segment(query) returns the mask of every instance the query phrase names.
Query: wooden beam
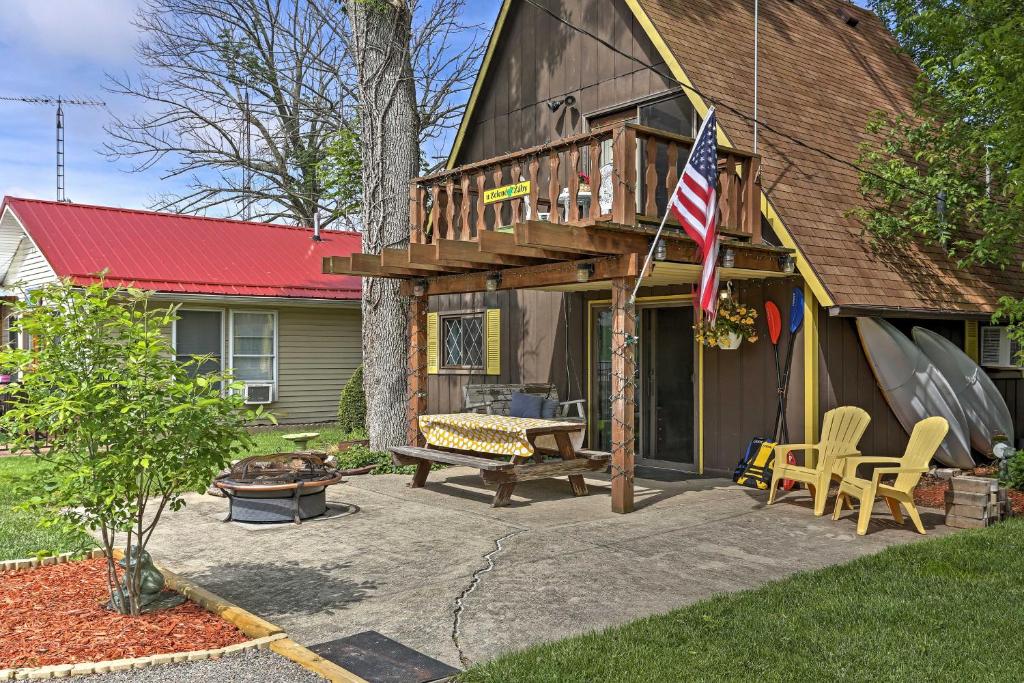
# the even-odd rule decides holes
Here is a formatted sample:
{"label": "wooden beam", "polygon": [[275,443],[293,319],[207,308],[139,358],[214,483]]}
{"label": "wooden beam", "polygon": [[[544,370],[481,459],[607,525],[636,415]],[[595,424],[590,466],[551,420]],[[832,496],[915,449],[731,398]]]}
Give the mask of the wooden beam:
{"label": "wooden beam", "polygon": [[447,259],[443,260],[437,258],[437,247],[433,244],[409,244],[409,257],[411,262],[418,267],[424,264],[429,264],[442,267],[449,271],[464,272],[486,269],[484,266],[463,261]]}
{"label": "wooden beam", "polygon": [[[589,280],[599,281],[638,276],[642,265],[642,257],[636,254],[602,257],[566,262],[551,263],[501,270],[501,279],[498,285],[498,290],[524,289],[572,284],[576,282],[577,266],[581,264],[591,264],[595,268]],[[481,292],[486,290],[486,280],[488,273],[480,272],[427,278],[428,295]],[[412,295],[412,283],[407,282],[402,284],[401,293],[406,296]]]}
{"label": "wooden beam", "polygon": [[386,268],[382,265],[380,255],[357,253],[351,255],[351,273],[364,276],[393,278],[424,277],[436,275],[436,272],[418,269],[390,266]]}
{"label": "wooden beam", "polygon": [[345,275],[352,274],[351,258],[348,256],[330,256],[326,257],[322,257],[322,274],[336,274]]}
{"label": "wooden beam", "polygon": [[635,306],[628,301],[636,280],[632,278],[617,278],[612,281],[611,382],[611,436],[612,458],[611,467],[612,511],[618,513],[630,513],[634,506],[634,428],[635,392],[634,378],[636,341],[636,323]]}
{"label": "wooden beam", "polygon": [[[525,246],[573,251],[591,254],[626,254],[637,253],[645,255],[650,248],[652,236],[610,228],[576,225],[557,225],[541,221],[529,221],[516,226],[516,243]],[[665,240],[668,261],[694,263],[697,259],[696,245],[692,241],[669,238]]]}
{"label": "wooden beam", "polygon": [[478,243],[481,251],[509,256],[515,256],[548,260],[573,260],[578,258],[578,252],[552,250],[541,248],[516,245],[515,234],[505,232],[485,231],[478,234]]}
{"label": "wooden beam", "polygon": [[435,241],[437,246],[437,258],[441,260],[455,260],[472,263],[496,266],[523,266],[536,263],[536,259],[532,259],[513,256],[505,256],[487,253],[480,250],[478,243],[469,241],[440,239]]}
{"label": "wooden beam", "polygon": [[[410,245],[410,250],[398,250],[386,249],[381,252],[381,263],[385,271],[394,267],[406,269],[412,269],[425,271],[429,271],[435,274],[442,273],[461,272],[465,272],[467,269],[457,268],[453,268],[435,263],[417,261],[413,262],[411,256],[411,247],[415,245]],[[419,246],[428,246],[426,245],[416,245]]]}
{"label": "wooden beam", "polygon": [[408,326],[409,338],[408,361],[407,442],[408,446],[423,446],[423,440],[418,425],[419,416],[427,411],[427,320],[428,300],[426,296],[410,297],[408,316]]}

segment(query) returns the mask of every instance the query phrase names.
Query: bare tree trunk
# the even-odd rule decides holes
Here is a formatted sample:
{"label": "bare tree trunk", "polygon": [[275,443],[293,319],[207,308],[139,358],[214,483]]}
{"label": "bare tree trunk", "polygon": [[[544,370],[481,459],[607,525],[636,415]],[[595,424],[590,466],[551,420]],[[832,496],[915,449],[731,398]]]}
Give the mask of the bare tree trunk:
{"label": "bare tree trunk", "polygon": [[[408,183],[416,175],[419,161],[419,124],[410,52],[412,9],[405,0],[360,0],[350,4],[352,28],[352,46],[357,73],[364,201],[362,249],[366,253],[378,253],[389,246],[403,246],[409,235]],[[405,409],[406,392],[407,302],[398,295],[398,281],[378,278],[365,278],[362,294],[364,374],[364,385],[367,401],[367,429],[372,449],[404,444],[406,436]]]}

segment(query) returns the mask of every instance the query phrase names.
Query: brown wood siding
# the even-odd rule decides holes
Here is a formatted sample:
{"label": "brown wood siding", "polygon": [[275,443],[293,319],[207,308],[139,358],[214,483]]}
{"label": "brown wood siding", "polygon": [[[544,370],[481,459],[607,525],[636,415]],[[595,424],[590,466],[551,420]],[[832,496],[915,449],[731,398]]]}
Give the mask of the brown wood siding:
{"label": "brown wood siding", "polygon": [[[878,386],[862,347],[856,328],[855,318],[829,316],[822,311],[819,326],[820,341],[819,398],[820,414],[838,405],[857,405],[871,414],[872,420],[861,442],[861,450],[865,455],[880,456],[897,456],[903,453],[908,440],[908,435],[890,408]],[[909,319],[886,319],[909,337],[914,326],[921,326],[940,334],[962,347],[964,339],[964,321],[958,320]]]}
{"label": "brown wood siding", "polygon": [[819,379],[820,394],[819,403],[821,414],[832,408],[842,405],[855,405],[867,411],[872,418],[871,422],[861,441],[861,450],[865,455],[886,456],[901,454],[908,440],[907,434],[888,405],[877,384],[860,342],[854,319],[850,318],[831,317],[823,312],[819,319],[820,356]]}
{"label": "brown wood siding", "polygon": [[442,369],[428,378],[428,413],[458,412],[462,409],[463,397],[462,391],[465,384],[548,382],[555,383],[563,400],[582,397],[579,390],[582,364],[572,351],[576,342],[570,341],[570,355],[566,355],[566,339],[579,335],[580,327],[574,323],[567,326],[565,322],[566,303],[561,294],[532,290],[508,291],[432,297],[428,310],[440,312],[481,312],[489,308],[501,309],[501,374],[488,376],[482,371],[467,373]]}
{"label": "brown wood siding", "polygon": [[[745,343],[737,350],[704,349],[704,467],[706,472],[732,472],[753,437],[772,438],[777,407],[777,382],[773,349],[769,337],[763,311],[765,300],[775,301],[786,320],[793,282],[779,281],[736,283],[734,294],[738,300],[757,309],[759,337],[756,343]],[[791,442],[804,441],[803,408],[804,404],[803,369],[803,327],[796,335],[787,405],[787,424]],[[779,346],[780,364],[785,362],[785,351],[789,344],[788,326],[784,324]]]}
{"label": "brown wood siding", "polygon": [[1024,378],[1016,377],[997,377],[993,378],[994,383],[1006,402],[1014,421],[1014,434],[1017,445],[1024,441]]}
{"label": "brown wood siding", "polygon": [[[584,117],[596,111],[602,111],[672,88],[673,83],[634,61],[612,51],[591,38],[569,28],[528,3],[519,2],[512,5],[466,131],[456,164],[472,162],[529,146],[545,143],[584,130]],[[540,0],[543,4],[576,25],[580,25],[625,52],[668,73],[664,63],[623,0]],[[572,94],[576,99],[575,107],[551,112],[546,103]]]}

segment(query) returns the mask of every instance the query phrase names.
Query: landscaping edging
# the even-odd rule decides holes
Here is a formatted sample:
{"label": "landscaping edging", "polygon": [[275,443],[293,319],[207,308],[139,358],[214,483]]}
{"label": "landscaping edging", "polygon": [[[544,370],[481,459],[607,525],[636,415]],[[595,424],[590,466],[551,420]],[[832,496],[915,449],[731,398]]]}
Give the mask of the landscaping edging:
{"label": "landscaping edging", "polygon": [[[39,680],[122,671],[166,664],[216,659],[245,650],[258,648],[267,649],[333,682],[342,683],[368,683],[364,679],[321,657],[288,637],[283,629],[229,602],[155,562],[156,568],[164,575],[166,587],[179,593],[209,612],[234,625],[252,640],[214,649],[149,655],[142,657],[46,666],[0,669],[0,681],[17,680]],[[72,561],[76,554],[66,553],[51,557],[4,561],[0,566],[0,571],[23,571]],[[85,556],[90,559],[103,557],[103,550],[95,549]],[[114,550],[114,560],[124,557],[121,550]]]}
{"label": "landscaping edging", "polygon": [[11,571],[19,571],[60,564],[64,564],[72,561],[76,559],[95,559],[103,556],[103,549],[94,549],[80,558],[77,553],[63,553],[58,555],[48,556],[37,558],[29,558],[0,561],[0,573]]}
{"label": "landscaping edging", "polygon": [[223,656],[249,649],[268,648],[273,642],[286,639],[287,635],[283,633],[276,634],[215,649],[150,655],[141,657],[73,664],[53,665],[38,667],[0,670],[0,681],[11,680],[38,680],[123,671],[173,663],[218,659]]}
{"label": "landscaping edging", "polygon": [[233,624],[249,637],[256,637],[262,633],[266,637],[277,637],[269,643],[269,649],[279,655],[335,683],[367,683],[364,679],[321,657],[305,647],[287,637],[283,629],[257,616],[195,584],[158,563],[154,564],[163,573],[167,586],[180,593],[209,611]]}

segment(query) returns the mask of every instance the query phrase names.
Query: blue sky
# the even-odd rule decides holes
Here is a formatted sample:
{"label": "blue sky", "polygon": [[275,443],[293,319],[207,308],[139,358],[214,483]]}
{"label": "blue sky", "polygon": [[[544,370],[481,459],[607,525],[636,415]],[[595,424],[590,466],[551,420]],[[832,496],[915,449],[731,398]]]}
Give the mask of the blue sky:
{"label": "blue sky", "polygon": [[[104,91],[105,72],[136,71],[134,47],[138,37],[131,21],[140,0],[0,0],[0,95],[5,96],[61,95],[105,100],[111,112],[124,117],[138,107],[137,101],[113,96]],[[156,169],[143,173],[127,173],[123,163],[110,162],[99,152],[106,137],[102,126],[110,119],[110,112],[97,108],[66,107],[66,187],[69,200],[143,209],[156,193],[172,189]],[[0,101],[0,194],[51,199],[55,197],[55,150],[54,111],[53,107]],[[468,0],[468,22],[492,25],[501,0]]]}

